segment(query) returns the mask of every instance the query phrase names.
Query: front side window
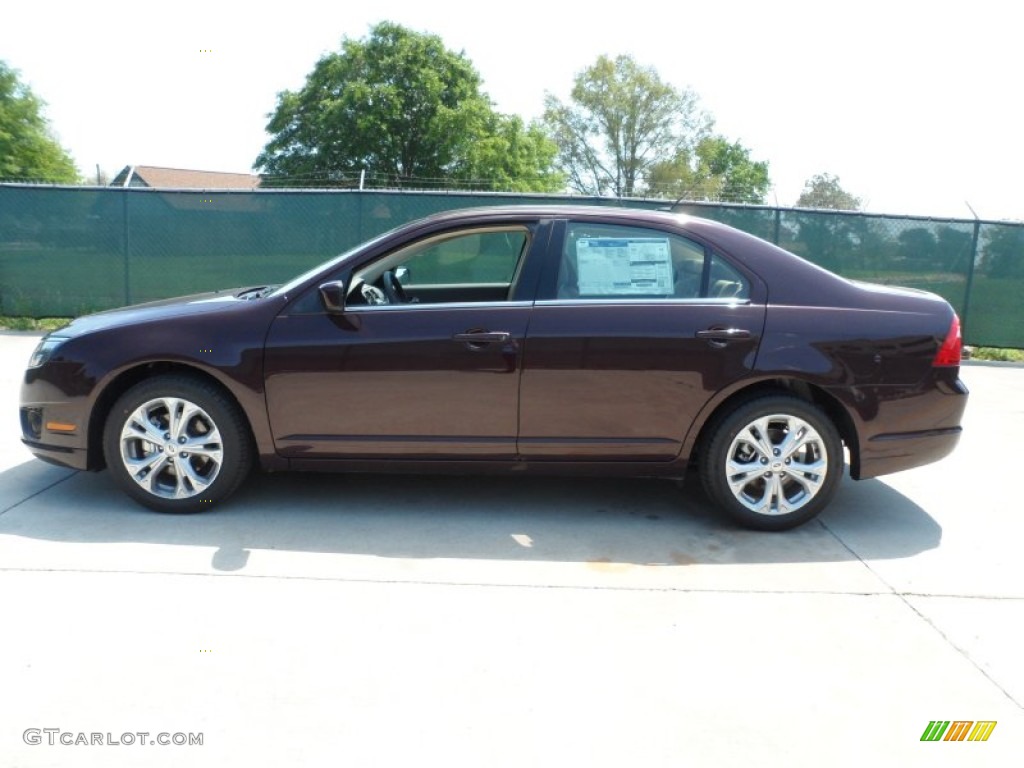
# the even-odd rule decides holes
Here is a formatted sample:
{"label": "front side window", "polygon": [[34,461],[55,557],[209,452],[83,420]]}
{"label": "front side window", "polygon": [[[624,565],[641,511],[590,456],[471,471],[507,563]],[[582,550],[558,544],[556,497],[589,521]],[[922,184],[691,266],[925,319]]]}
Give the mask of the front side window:
{"label": "front side window", "polygon": [[403,284],[409,287],[432,285],[470,285],[511,284],[528,239],[527,230],[518,229],[476,230],[432,239],[407,249],[394,266],[405,268]]}
{"label": "front side window", "polygon": [[487,303],[508,301],[530,243],[530,229],[523,225],[494,227],[478,227],[434,235],[404,246],[375,260],[355,273],[349,296],[350,303],[371,305],[390,304]]}
{"label": "front side window", "polygon": [[749,282],[718,255],[710,255],[702,245],[679,235],[646,228],[572,222],[568,225],[556,286],[556,298],[605,299],[677,299],[718,298],[744,299],[749,297]]}

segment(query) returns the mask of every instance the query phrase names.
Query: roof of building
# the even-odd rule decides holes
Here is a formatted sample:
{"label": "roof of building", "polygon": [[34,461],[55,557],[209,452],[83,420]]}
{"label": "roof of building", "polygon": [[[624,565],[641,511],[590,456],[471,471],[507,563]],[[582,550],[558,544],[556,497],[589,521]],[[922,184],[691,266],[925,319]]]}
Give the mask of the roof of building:
{"label": "roof of building", "polygon": [[128,165],[111,181],[111,186],[141,186],[155,188],[178,189],[253,189],[259,186],[260,177],[251,174],[169,168],[143,165],[134,166]]}

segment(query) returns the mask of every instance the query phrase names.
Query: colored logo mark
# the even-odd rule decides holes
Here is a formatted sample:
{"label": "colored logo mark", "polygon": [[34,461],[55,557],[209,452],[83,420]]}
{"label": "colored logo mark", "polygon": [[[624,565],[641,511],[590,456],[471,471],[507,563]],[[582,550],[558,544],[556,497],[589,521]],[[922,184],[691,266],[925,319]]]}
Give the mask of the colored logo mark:
{"label": "colored logo mark", "polygon": [[988,741],[998,721],[930,721],[920,740],[925,741]]}

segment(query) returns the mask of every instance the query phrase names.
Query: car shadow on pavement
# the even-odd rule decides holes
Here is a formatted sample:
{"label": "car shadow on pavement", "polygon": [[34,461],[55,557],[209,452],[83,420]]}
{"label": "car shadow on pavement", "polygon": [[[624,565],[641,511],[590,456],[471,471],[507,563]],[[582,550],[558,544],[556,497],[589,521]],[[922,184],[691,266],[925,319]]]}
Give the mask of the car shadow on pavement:
{"label": "car shadow on pavement", "polygon": [[[55,468],[31,461],[0,474],[5,510],[0,516],[0,534],[52,542],[157,544],[215,549],[208,566],[217,571],[246,570],[251,552],[261,551],[355,555],[382,558],[568,562],[670,566],[713,564],[836,562],[878,558],[904,558],[939,546],[942,529],[924,509],[880,480],[854,482],[846,478],[830,508],[820,518],[789,532],[770,534],[741,529],[717,512],[693,476],[682,486],[663,480],[489,476],[407,476],[299,474],[255,475],[227,503],[198,515],[164,515],[145,510],[119,492],[105,473],[54,474]],[[16,484],[23,498],[16,499],[9,489]],[[9,537],[1,551],[14,552]]]}

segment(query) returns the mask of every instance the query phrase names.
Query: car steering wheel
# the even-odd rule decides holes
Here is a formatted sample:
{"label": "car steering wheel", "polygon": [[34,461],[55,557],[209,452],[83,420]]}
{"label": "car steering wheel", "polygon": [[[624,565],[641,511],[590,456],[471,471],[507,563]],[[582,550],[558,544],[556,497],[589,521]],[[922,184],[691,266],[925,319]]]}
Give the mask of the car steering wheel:
{"label": "car steering wheel", "polygon": [[381,277],[383,290],[390,304],[409,303],[409,298],[393,270],[386,270]]}

